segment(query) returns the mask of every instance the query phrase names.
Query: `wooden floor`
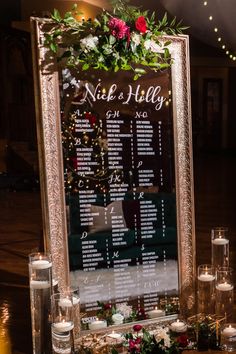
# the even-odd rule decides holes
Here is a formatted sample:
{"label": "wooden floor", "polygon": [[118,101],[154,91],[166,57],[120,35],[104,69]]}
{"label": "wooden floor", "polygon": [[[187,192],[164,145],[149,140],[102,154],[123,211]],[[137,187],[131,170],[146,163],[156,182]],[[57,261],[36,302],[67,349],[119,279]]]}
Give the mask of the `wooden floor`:
{"label": "wooden floor", "polygon": [[[10,192],[0,189],[0,232],[1,236],[0,243],[0,332],[3,326],[8,329],[14,353],[32,354],[29,302],[27,255],[33,251],[37,250],[40,244],[40,238],[42,226],[41,218],[40,197],[38,192],[28,192],[24,191]],[[210,263],[210,229],[215,226],[228,226],[230,231],[229,235],[230,243],[231,264],[234,268],[236,274],[236,245],[235,241],[236,237],[236,156],[216,155],[208,155],[196,156],[194,163],[195,169],[195,197],[197,252],[197,264]]]}

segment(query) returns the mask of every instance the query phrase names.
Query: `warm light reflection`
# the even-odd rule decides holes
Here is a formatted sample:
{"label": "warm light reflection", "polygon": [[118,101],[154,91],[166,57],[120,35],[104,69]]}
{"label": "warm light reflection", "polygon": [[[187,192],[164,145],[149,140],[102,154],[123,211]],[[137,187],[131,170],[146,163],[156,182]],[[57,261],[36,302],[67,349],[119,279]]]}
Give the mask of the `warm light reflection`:
{"label": "warm light reflection", "polygon": [[4,325],[9,321],[10,317],[9,304],[6,302],[5,302],[1,305],[0,309],[1,317],[0,323]]}
{"label": "warm light reflection", "polygon": [[4,301],[0,308],[1,317],[0,320],[0,353],[3,354],[10,354],[11,352],[11,346],[7,324],[9,322],[10,316],[10,307],[8,303]]}

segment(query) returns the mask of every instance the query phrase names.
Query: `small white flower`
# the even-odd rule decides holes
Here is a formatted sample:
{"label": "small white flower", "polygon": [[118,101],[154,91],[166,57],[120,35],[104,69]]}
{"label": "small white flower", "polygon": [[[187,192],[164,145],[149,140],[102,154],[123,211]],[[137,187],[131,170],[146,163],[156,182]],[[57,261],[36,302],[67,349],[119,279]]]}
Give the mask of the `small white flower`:
{"label": "small white flower", "polygon": [[163,339],[164,339],[164,343],[165,347],[170,348],[171,344],[170,339],[170,337],[168,333],[168,328],[161,328],[155,336],[155,337],[157,341],[158,342]]}
{"label": "small white flower", "polygon": [[123,315],[126,319],[130,317],[132,313],[132,307],[128,305],[125,303],[119,303],[121,304],[117,304],[116,308],[117,312]]}
{"label": "small white flower", "polygon": [[131,41],[133,41],[135,45],[139,45],[141,41],[141,35],[136,33],[132,33],[131,37]]}
{"label": "small white flower", "polygon": [[144,46],[146,50],[151,50],[153,52],[157,53],[162,51],[162,47],[154,41],[149,39],[147,39],[146,41],[145,39]]}
{"label": "small white flower", "polygon": [[96,36],[92,36],[92,34],[91,34],[86,37],[80,40],[81,47],[84,51],[85,50],[87,49],[88,51],[93,50],[97,47],[98,41],[98,37]]}

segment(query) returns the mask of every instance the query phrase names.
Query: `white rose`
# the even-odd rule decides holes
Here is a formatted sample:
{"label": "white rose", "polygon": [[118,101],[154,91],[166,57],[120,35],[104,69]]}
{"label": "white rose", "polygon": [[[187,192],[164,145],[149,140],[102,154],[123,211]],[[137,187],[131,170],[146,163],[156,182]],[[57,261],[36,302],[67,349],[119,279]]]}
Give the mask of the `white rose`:
{"label": "white rose", "polygon": [[112,320],[115,325],[117,325],[122,324],[124,320],[124,316],[120,315],[122,314],[117,313],[112,315]]}
{"label": "white rose", "polygon": [[146,50],[151,50],[153,52],[157,53],[162,51],[162,50],[161,46],[154,41],[149,39],[144,42],[144,46]]}
{"label": "white rose", "polygon": [[132,33],[131,38],[131,39],[134,43],[135,45],[139,45],[141,41],[141,35],[136,33]]}
{"label": "white rose", "polygon": [[80,40],[81,47],[84,51],[85,49],[89,50],[87,51],[95,49],[98,43],[98,37],[96,36],[92,36],[92,34],[91,34],[86,37]]}

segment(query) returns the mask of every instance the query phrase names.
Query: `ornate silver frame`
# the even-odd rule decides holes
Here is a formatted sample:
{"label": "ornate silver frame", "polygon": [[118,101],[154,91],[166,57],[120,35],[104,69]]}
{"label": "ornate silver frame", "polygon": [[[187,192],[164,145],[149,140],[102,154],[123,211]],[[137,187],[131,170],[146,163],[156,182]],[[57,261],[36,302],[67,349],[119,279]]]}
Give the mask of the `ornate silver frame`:
{"label": "ornate silver frame", "polygon": [[[55,276],[59,279],[61,287],[67,286],[69,282],[69,267],[68,262],[67,239],[66,209],[65,204],[61,140],[59,85],[58,74],[55,59],[50,51],[44,46],[45,32],[50,22],[45,19],[31,18],[32,45],[35,88],[35,95],[40,174],[44,237],[46,250],[52,253]],[[186,316],[194,312],[195,304],[195,238],[193,181],[191,119],[189,53],[188,36],[182,35],[178,36],[164,36],[162,41],[171,40],[169,48],[174,61],[172,67],[173,114],[174,126],[175,166],[176,184],[178,243],[179,267],[179,283],[182,315]]]}

